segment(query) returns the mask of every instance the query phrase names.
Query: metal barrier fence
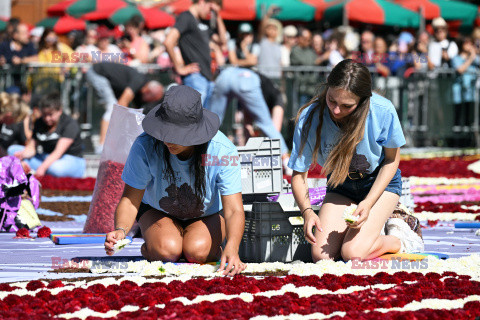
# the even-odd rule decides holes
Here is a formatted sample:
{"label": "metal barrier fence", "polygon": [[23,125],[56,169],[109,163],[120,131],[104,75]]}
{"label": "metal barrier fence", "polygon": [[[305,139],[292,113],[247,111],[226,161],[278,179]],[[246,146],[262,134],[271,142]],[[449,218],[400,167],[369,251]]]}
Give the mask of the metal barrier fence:
{"label": "metal barrier fence", "polygon": [[[426,146],[480,146],[479,120],[480,82],[479,71],[467,85],[473,88],[473,100],[465,103],[466,112],[462,123],[454,123],[458,117],[457,113],[462,107],[453,103],[453,84],[459,81],[459,77],[453,70],[439,70],[412,73],[408,78],[394,77],[383,77],[371,70],[374,86],[377,91],[392,101],[397,110],[407,141],[407,146],[413,147]],[[54,90],[61,92],[65,112],[76,118],[81,125],[84,138],[88,138],[92,133],[96,133],[104,110],[96,98],[94,90],[86,81],[85,74],[91,64],[48,64],[32,63],[27,66],[15,67],[5,66],[0,69],[0,91],[16,83],[24,84],[35,93],[42,94]],[[319,91],[319,84],[325,82],[331,68],[299,66],[283,68],[283,77],[278,82],[284,93],[287,101],[282,132],[290,148],[293,134],[293,118],[301,105]],[[137,67],[139,71],[146,74],[149,78],[159,80],[164,86],[177,81],[174,70],[161,68],[157,65],[148,64]],[[234,112],[230,107],[221,128],[224,133],[231,134],[235,127]],[[462,81],[462,92],[468,89]]]}

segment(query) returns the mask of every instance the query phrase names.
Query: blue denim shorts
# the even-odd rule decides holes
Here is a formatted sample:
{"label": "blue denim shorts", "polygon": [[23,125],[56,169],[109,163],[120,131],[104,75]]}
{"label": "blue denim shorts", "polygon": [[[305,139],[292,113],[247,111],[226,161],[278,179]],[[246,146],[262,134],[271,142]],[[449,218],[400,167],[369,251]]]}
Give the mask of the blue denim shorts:
{"label": "blue denim shorts", "polygon": [[[347,177],[343,184],[340,185],[335,188],[327,187],[326,193],[337,193],[347,197],[357,203],[358,203],[364,200],[368,194],[378,174],[378,173],[362,179],[356,179],[354,180]],[[401,173],[400,169],[397,169],[396,173],[388,185],[384,190],[396,194],[400,196],[402,195],[402,186]]]}

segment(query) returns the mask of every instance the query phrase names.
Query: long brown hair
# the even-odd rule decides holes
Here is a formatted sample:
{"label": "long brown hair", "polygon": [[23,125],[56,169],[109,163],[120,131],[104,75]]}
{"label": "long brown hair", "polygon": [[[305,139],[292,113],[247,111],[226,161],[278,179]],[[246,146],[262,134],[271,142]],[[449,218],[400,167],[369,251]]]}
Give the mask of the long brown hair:
{"label": "long brown hair", "polygon": [[322,169],[322,173],[326,175],[330,174],[328,185],[331,187],[336,187],[344,182],[347,177],[349,171],[349,167],[357,145],[364,138],[365,123],[369,111],[370,99],[372,95],[372,82],[370,74],[368,70],[363,64],[355,62],[350,59],[346,59],[337,64],[333,69],[327,78],[327,82],[323,84],[323,90],[305,105],[300,108],[296,117],[296,125],[297,125],[301,114],[306,108],[312,104],[314,105],[303,126],[301,134],[301,143],[299,155],[301,155],[305,146],[311,126],[314,114],[318,109],[319,124],[316,130],[316,139],[313,154],[312,164],[317,163],[318,153],[321,149],[321,133],[322,129],[324,112],[327,105],[326,100],[326,93],[329,88],[338,88],[343,89],[357,95],[360,99],[356,109],[350,114],[346,118],[341,130],[342,134],[338,142],[328,156]]}

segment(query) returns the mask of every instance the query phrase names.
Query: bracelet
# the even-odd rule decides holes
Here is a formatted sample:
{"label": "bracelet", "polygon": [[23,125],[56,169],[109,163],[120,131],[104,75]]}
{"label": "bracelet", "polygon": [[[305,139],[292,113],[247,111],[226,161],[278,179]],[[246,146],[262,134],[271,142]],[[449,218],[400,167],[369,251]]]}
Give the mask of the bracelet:
{"label": "bracelet", "polygon": [[303,217],[305,212],[309,209],[312,209],[310,210],[314,211],[312,207],[309,207],[305,209],[301,212],[302,217]]}
{"label": "bracelet", "polygon": [[125,229],[121,227],[119,227],[115,228],[115,231],[120,230],[122,230],[124,233],[125,238],[127,234],[126,229]]}

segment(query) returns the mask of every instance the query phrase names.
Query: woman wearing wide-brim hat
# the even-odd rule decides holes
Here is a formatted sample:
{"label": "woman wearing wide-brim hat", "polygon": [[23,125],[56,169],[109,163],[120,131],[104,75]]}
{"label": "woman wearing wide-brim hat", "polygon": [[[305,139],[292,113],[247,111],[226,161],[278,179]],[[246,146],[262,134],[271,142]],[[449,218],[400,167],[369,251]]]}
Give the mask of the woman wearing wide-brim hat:
{"label": "woman wearing wide-brim hat", "polygon": [[[142,123],[144,131],[135,141],[130,151],[122,176],[126,186],[115,215],[115,231],[108,233],[105,243],[107,254],[112,255],[114,244],[125,237],[136,219],[139,223],[144,240],[141,250],[143,256],[150,261],[158,260],[166,262],[173,262],[183,258],[189,262],[202,263],[221,260],[220,270],[224,270],[224,274],[234,275],[244,270],[245,266],[240,260],[238,253],[239,245],[243,235],[245,222],[241,192],[241,172],[237,149],[227,137],[219,131],[220,122],[218,116],[202,107],[200,93],[186,86],[174,86],[166,92],[163,102],[149,112]],[[221,245],[226,236],[227,241],[222,251]]]}

